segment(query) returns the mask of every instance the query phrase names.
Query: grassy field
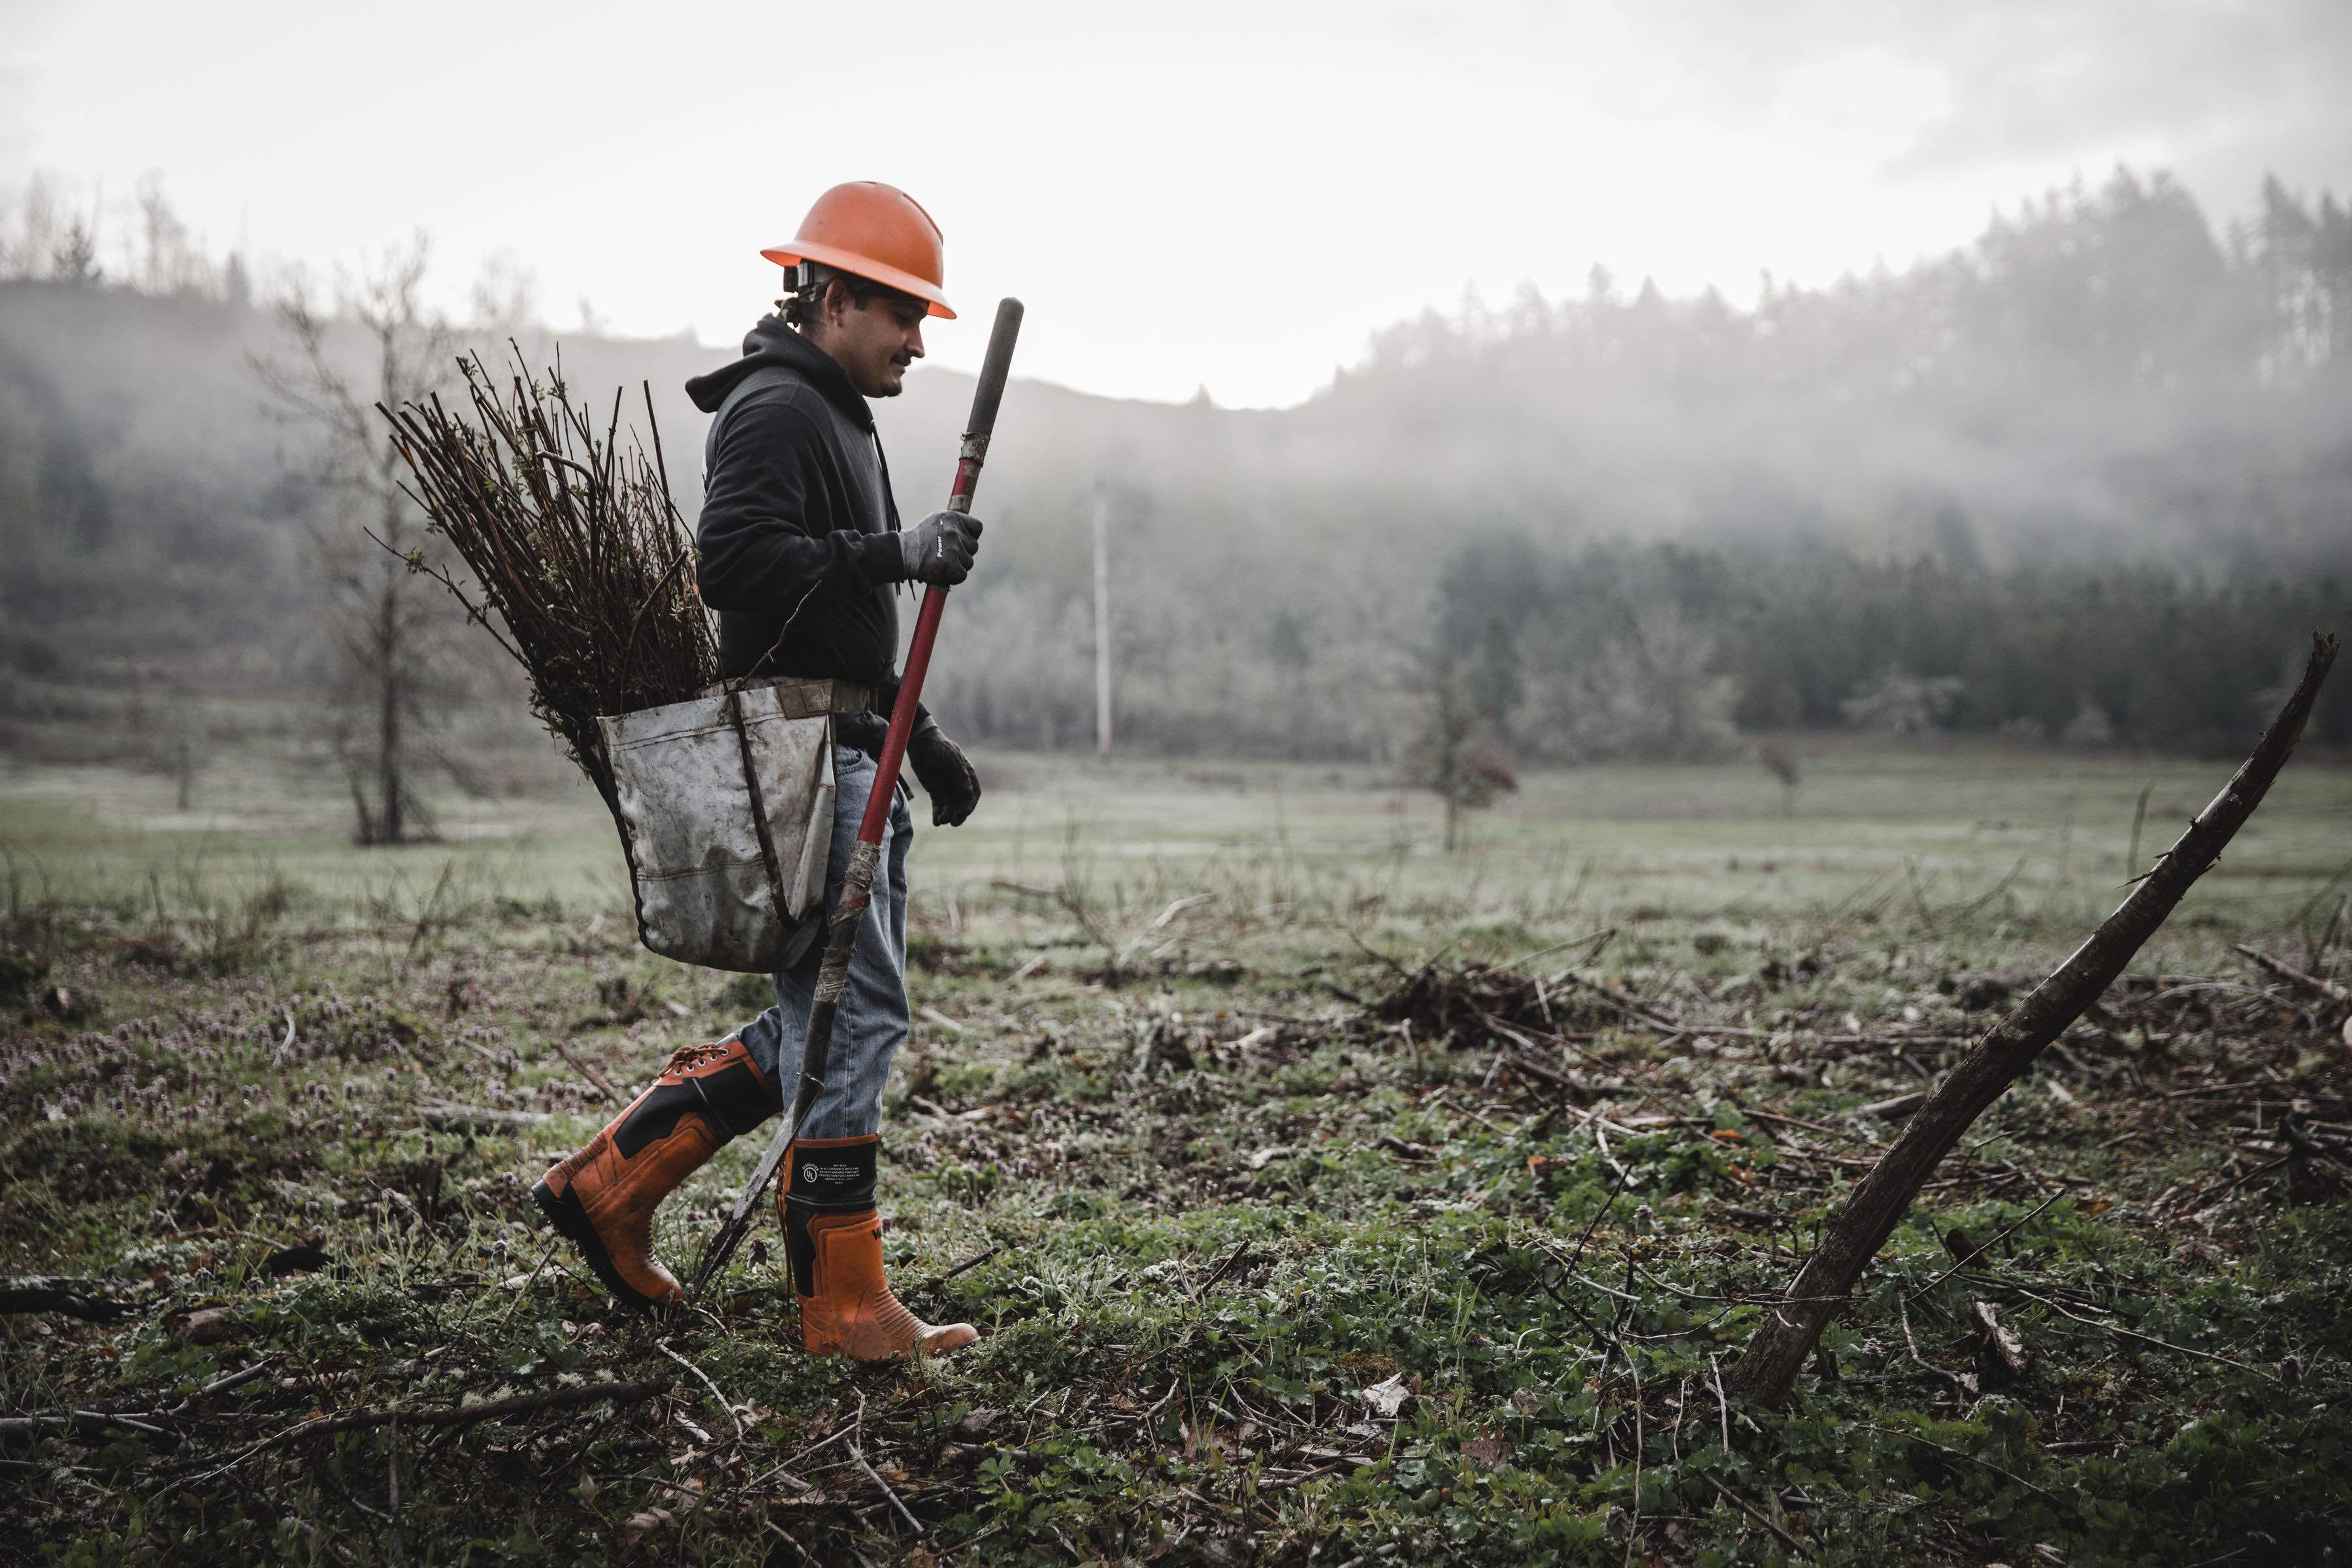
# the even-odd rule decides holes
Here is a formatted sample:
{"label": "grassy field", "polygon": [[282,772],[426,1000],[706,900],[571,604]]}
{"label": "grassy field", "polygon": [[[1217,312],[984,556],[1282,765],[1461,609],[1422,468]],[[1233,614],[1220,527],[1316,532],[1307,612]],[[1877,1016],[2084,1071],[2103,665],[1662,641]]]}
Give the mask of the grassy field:
{"label": "grassy field", "polygon": [[[721,1034],[758,1005],[759,982],[670,965],[636,949],[612,832],[581,791],[438,804],[439,844],[354,850],[332,783],[268,754],[206,769],[184,812],[169,778],[100,766],[0,763],[9,1024],[0,1074],[0,1265],[100,1300],[95,1321],[50,1311],[1,1316],[0,1553],[68,1562],[1089,1562],[1371,1564],[1401,1562],[2324,1563],[2351,1551],[2352,1057],[2341,1006],[2249,967],[2233,943],[2342,975],[2352,771],[2305,758],[2128,975],[1981,1124],[1886,1249],[1790,1410],[1718,1399],[1715,1379],[1894,1122],[1859,1109],[1926,1084],[2012,990],[2063,956],[2227,775],[2227,766],[2024,752],[1821,746],[1791,793],[1753,765],[1538,773],[1444,855],[1434,804],[1360,768],[991,756],[981,817],[916,849],[915,1034],[888,1095],[883,1198],[893,1270],[919,1308],[979,1323],[982,1344],[943,1363],[863,1372],[805,1359],[773,1247],[750,1248],[703,1309],[665,1324],[622,1317],[544,1237],[524,1192],[601,1120],[677,1046]],[[683,1269],[757,1153],[740,1140],[666,1207],[661,1251]],[[462,1405],[576,1389],[578,1403],[451,1418]]]}
{"label": "grassy field", "polygon": [[[1436,802],[1368,767],[1123,760],[1108,767],[1061,756],[989,756],[989,806],[967,828],[922,837],[917,898],[923,912],[951,921],[1001,879],[1060,882],[1075,873],[1111,898],[1148,899],[1162,883],[1337,906],[1550,920],[1596,913],[1653,919],[1818,917],[1865,909],[1966,907],[1999,887],[2001,912],[2095,918],[2116,901],[2146,791],[2141,849],[2158,850],[2228,776],[2214,763],[2112,759],[1986,747],[1904,751],[1825,743],[1792,792],[1755,766],[1603,767],[1530,774],[1522,791],[1475,817],[1464,852],[1444,855]],[[372,854],[350,847],[348,808],[333,780],[282,762],[215,764],[184,812],[169,778],[113,768],[13,765],[0,758],[0,843],[19,900],[123,903],[273,877],[330,914],[397,906],[444,882],[444,900],[549,901],[573,914],[625,914],[628,889],[611,828],[589,791],[559,775],[529,800],[443,799],[436,811],[443,842]],[[2352,855],[2352,770],[2305,763],[2291,769],[2225,862],[2200,886],[2199,910],[2253,927],[2297,914]]]}

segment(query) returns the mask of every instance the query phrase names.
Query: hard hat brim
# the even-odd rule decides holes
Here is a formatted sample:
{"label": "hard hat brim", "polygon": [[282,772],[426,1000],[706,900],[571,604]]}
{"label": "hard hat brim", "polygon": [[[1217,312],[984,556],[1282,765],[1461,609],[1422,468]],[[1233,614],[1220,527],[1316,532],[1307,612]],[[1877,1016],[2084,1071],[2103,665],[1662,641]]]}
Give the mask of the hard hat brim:
{"label": "hard hat brim", "polygon": [[926,302],[929,316],[950,320],[958,316],[938,287],[926,279],[840,247],[796,240],[787,245],[761,249],[762,257],[779,266],[789,267],[804,260],[833,268],[885,285]]}

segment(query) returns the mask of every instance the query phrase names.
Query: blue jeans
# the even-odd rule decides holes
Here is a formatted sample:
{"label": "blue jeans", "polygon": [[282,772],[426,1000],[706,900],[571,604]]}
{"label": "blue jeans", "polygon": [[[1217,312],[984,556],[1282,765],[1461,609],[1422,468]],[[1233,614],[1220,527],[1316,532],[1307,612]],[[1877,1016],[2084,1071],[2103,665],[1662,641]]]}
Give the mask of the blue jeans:
{"label": "blue jeans", "polygon": [[[845,987],[837,1009],[822,1091],[797,1137],[841,1138],[874,1135],[879,1131],[881,1100],[896,1052],[909,1032],[909,1009],[905,980],[908,855],[914,831],[904,795],[892,803],[866,915],[859,926]],[[878,768],[866,752],[836,744],[834,752],[837,793],[825,900],[826,922],[809,952],[793,968],[772,976],[778,1003],[737,1031],[758,1066],[780,1089],[788,1110],[797,1093],[802,1053],[816,977],[845,872]]]}

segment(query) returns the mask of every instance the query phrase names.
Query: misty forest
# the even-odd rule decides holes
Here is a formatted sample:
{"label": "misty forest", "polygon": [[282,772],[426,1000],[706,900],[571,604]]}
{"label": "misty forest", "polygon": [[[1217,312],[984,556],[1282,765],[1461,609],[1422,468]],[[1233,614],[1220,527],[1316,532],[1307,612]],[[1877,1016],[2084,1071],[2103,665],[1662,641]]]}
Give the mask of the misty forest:
{"label": "misty forest", "polygon": [[[1106,508],[1115,595],[1111,628],[1118,738],[1149,752],[1393,761],[1440,671],[1457,669],[1501,744],[1532,761],[1728,756],[1747,733],[1885,724],[2192,755],[2227,753],[2300,658],[2300,628],[2340,623],[2352,559],[2352,213],[2268,183],[2249,214],[2218,226],[2162,174],[2112,177],[2023,202],[1962,253],[1811,291],[1767,284],[1752,311],[1626,284],[1598,266],[1582,298],[1481,302],[1395,325],[1309,403],[1273,413],[1129,404],[1025,385],[1000,451],[990,570],[969,593],[935,704],[985,742],[1049,749],[1094,743],[1091,510]],[[87,220],[37,203],[17,216],[0,291],[8,679],[0,709],[16,744],[37,743],[44,721],[163,691],[333,696],[363,663],[340,652],[338,578],[377,569],[355,545],[371,481],[350,472],[353,439],[283,383],[301,353],[285,308],[256,299],[240,261],[202,256],[156,190],[124,278],[97,265]],[[679,384],[725,356],[694,344],[549,334],[511,278],[485,279],[471,323],[438,321],[418,301],[419,239],[299,306],[324,367],[362,416],[384,395],[446,390],[457,352],[551,366],[600,398],[648,383],[680,462],[677,500],[690,520],[699,426]],[[881,416],[903,476],[950,447],[968,382],[933,372]],[[434,663],[448,630],[419,627],[415,743],[483,695]],[[2324,700],[2316,734],[2352,741],[2352,696]],[[1924,692],[1916,720],[1872,705],[1891,684]],[[902,512],[928,510],[903,477]]]}
{"label": "misty forest", "polygon": [[[698,514],[705,417],[683,384],[734,357],[728,345],[552,326],[528,270],[494,264],[452,311],[424,230],[334,269],[269,271],[205,244],[153,178],[113,208],[37,179],[0,220],[0,1559],[57,1563],[762,1563],[2326,1564],[2352,1540],[2352,675],[2329,667],[2352,613],[2352,208],[2274,178],[2211,211],[2164,172],[2123,167],[2005,205],[1959,249],[1734,302],[1593,265],[1580,290],[1461,300],[1382,328],[1310,398],[1277,410],[1115,399],[1013,376],[986,459],[984,548],[944,615],[924,697],[986,787],[969,825],[937,830],[920,795],[904,953],[912,1024],[882,1102],[882,1249],[900,1296],[979,1342],[895,1370],[809,1357],[773,1209],[677,1312],[631,1314],[541,1222],[531,1185],[674,1064],[773,1002],[769,979],[656,956],[594,734],[506,657],[520,636],[421,500],[415,436],[477,417],[461,360],[511,408],[570,398],[586,450],[629,453],[652,563]],[[975,378],[923,365],[876,413],[903,519],[940,504]],[[753,1170],[765,1131],[725,1146],[664,1206],[651,1248],[684,1279]],[[659,582],[699,639],[691,570]]]}

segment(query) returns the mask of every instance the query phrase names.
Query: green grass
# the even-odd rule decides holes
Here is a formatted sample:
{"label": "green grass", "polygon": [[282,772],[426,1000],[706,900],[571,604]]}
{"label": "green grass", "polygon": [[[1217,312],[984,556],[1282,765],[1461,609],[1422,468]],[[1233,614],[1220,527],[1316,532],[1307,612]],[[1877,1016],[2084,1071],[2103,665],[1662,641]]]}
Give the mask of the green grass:
{"label": "green grass", "polygon": [[[2093,920],[2120,896],[2140,794],[2147,791],[2140,870],[2229,776],[2222,765],[1979,747],[1914,751],[1822,741],[1791,796],[1755,766],[1601,767],[1538,773],[1474,823],[1465,852],[1442,854],[1436,803],[1370,767],[1122,760],[1108,767],[1062,756],[983,756],[992,791],[985,810],[963,830],[919,835],[918,901],[946,919],[1007,901],[998,880],[1058,885],[1073,876],[1114,903],[1146,901],[1165,885],[1332,910],[1379,906],[1489,918],[1811,916],[1868,909],[1958,910],[2000,888],[2000,909]],[[191,811],[177,811],[171,779],[112,770],[0,764],[0,841],[18,898],[121,903],[172,897],[173,884],[257,876],[281,880],[326,910],[420,904],[447,875],[444,900],[499,898],[622,916],[627,884],[609,825],[586,788],[561,776],[530,799],[439,803],[444,842],[384,852],[353,849],[339,783],[317,771],[251,763],[207,772]],[[2297,914],[2352,862],[2352,769],[2302,763],[2288,770],[2262,812],[2198,891],[2200,911],[2257,927]]]}
{"label": "green grass", "polygon": [[[1433,806],[1363,769],[991,756],[982,816],[918,845],[915,1001],[961,1027],[920,1019],[887,1098],[883,1194],[891,1268],[905,1291],[983,1256],[916,1304],[984,1329],[972,1352],[916,1369],[857,1371],[804,1358],[777,1258],[743,1254],[709,1311],[663,1328],[617,1315],[539,1228],[526,1186],[610,1112],[554,1044],[625,1087],[755,1007],[758,982],[680,968],[635,948],[611,831],[576,792],[442,806],[446,842],[387,852],[350,847],[332,782],[280,760],[210,773],[185,817],[155,775],[14,764],[0,773],[19,1005],[0,1072],[0,1257],[7,1272],[120,1281],[138,1310],[118,1323],[1,1317],[0,1401],[11,1415],[106,1409],[159,1426],[0,1437],[0,1533],[54,1561],[753,1562],[1364,1562],[2318,1563],[2348,1548],[2352,1102],[2341,1009],[2305,1005],[2238,960],[2236,941],[2324,967],[2352,833],[2352,773],[2302,761],[2133,973],[2211,976],[2214,988],[2121,989],[1990,1112],[1885,1251],[1789,1412],[1719,1405],[1713,1383],[1889,1125],[1850,1113],[1937,1072],[1985,1021],[1973,977],[2046,970],[2120,896],[2135,803],[2148,789],[2143,864],[2227,776],[2210,764],[1844,746],[1812,756],[1792,803],[1756,768],[1600,769],[1537,775],[1445,857]],[[1370,1006],[1431,955],[1539,974],[1575,1093],[1494,1068],[1500,1036]],[[220,1468],[315,1412],[462,1400],[663,1373],[670,1395],[433,1431],[302,1436]],[[756,1156],[731,1144],[665,1207],[657,1246],[682,1270]],[[1664,1040],[1577,992],[1570,971],[1694,1026]],[[547,1117],[520,1130],[435,1125],[446,1103]],[[1987,1349],[1977,1302],[2022,1336],[2026,1369],[2011,1374]],[[920,1542],[835,1440],[845,1427],[925,1531]],[[315,1244],[327,1266],[273,1274],[273,1256]],[[656,1337],[710,1376],[733,1409],[653,1347]],[[208,1380],[266,1363],[265,1376],[203,1398]],[[1385,1415],[1362,1393],[1394,1380],[1406,1399]],[[1954,1232],[1989,1247],[1956,1269]]]}

